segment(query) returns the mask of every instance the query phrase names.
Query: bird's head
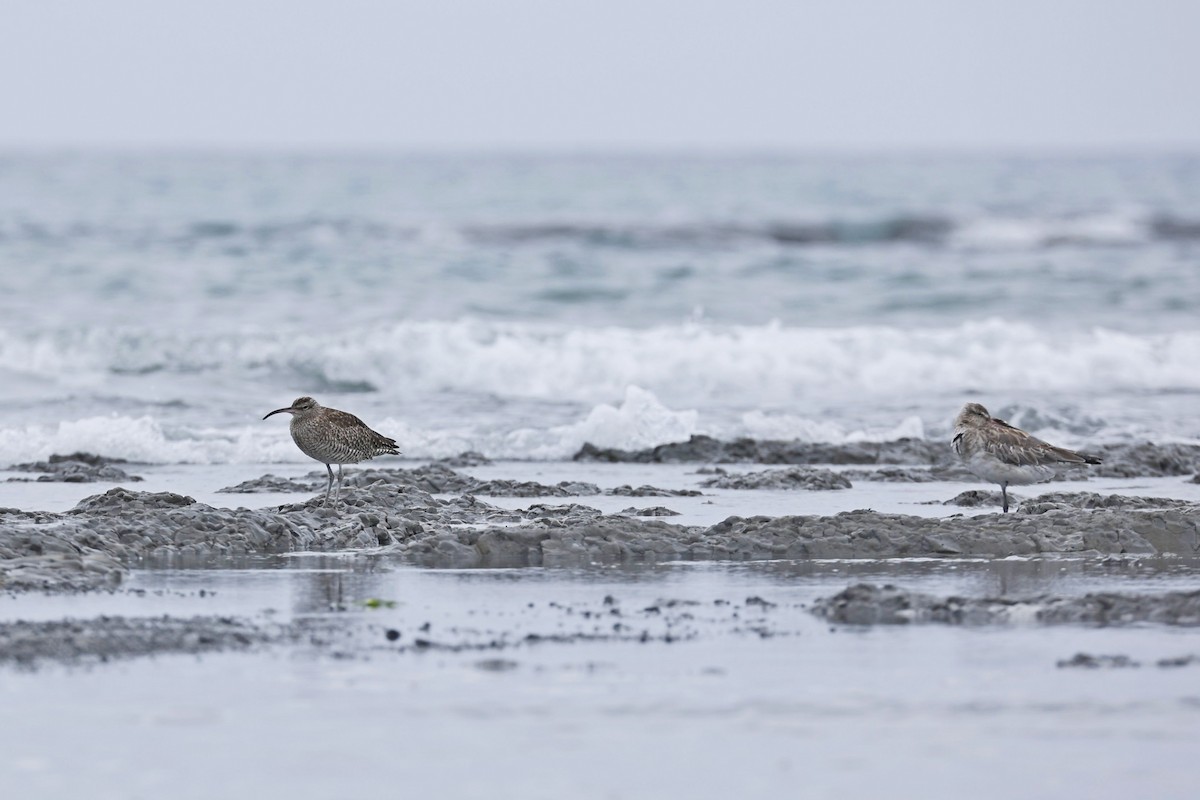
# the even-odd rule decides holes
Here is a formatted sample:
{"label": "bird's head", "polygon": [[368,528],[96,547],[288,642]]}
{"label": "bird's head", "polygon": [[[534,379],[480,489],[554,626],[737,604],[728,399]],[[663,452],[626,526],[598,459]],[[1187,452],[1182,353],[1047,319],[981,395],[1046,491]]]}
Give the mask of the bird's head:
{"label": "bird's head", "polygon": [[972,426],[979,426],[991,420],[990,414],[985,407],[978,403],[971,402],[966,404],[959,413],[955,421],[955,427]]}
{"label": "bird's head", "polygon": [[294,400],[291,406],[274,410],[263,417],[264,420],[275,414],[282,413],[289,413],[295,415],[310,411],[314,409],[319,408],[319,404],[311,397],[307,396],[303,396]]}

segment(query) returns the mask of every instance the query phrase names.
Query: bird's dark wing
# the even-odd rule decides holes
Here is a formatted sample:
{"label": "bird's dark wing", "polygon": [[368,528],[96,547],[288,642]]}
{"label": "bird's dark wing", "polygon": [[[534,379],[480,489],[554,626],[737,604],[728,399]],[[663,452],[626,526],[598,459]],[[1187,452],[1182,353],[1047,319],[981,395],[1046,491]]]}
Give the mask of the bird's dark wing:
{"label": "bird's dark wing", "polygon": [[347,412],[328,408],[326,417],[333,428],[332,435],[336,438],[349,444],[361,447],[367,444],[382,454],[390,451],[390,454],[398,455],[399,451],[395,441],[371,429],[356,416]]}
{"label": "bird's dark wing", "polygon": [[357,416],[340,410],[325,408],[323,414],[324,419],[337,428],[349,428],[368,427]]}
{"label": "bird's dark wing", "polygon": [[986,450],[1005,463],[1017,466],[1038,466],[1056,463],[1091,464],[1100,464],[1098,458],[1051,445],[999,419],[993,418],[987,423],[982,443]]}

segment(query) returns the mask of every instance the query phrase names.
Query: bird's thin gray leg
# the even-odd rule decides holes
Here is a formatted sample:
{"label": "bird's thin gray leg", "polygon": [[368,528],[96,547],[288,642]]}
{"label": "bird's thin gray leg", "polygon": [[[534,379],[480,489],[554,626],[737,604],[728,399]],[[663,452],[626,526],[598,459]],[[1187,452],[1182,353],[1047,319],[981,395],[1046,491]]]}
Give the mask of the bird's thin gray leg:
{"label": "bird's thin gray leg", "polygon": [[1009,503],[1007,495],[1007,483],[1001,483],[1002,491],[1002,512],[1007,513],[1009,509]]}
{"label": "bird's thin gray leg", "polygon": [[331,466],[332,465],[326,464],[328,475],[327,491],[322,505],[328,505],[333,484],[334,476]]}
{"label": "bird's thin gray leg", "polygon": [[335,505],[338,500],[340,500],[340,494],[342,490],[344,475],[343,476],[344,469],[344,465],[339,464],[337,487],[337,493],[335,499]]}

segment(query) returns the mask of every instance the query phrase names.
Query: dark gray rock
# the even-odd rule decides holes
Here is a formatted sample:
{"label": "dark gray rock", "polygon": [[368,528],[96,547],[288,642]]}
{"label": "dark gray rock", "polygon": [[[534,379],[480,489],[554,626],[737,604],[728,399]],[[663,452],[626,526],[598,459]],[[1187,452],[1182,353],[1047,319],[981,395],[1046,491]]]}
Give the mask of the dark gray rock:
{"label": "dark gray rock", "polygon": [[514,512],[521,519],[533,521],[552,526],[562,526],[577,523],[583,521],[590,521],[602,516],[602,512],[592,507],[572,503],[558,506],[542,504],[534,504],[527,509]]}
{"label": "dark gray rock", "polygon": [[622,485],[605,491],[604,495],[615,496],[644,497],[684,497],[701,496],[702,492],[697,490],[683,489],[678,490],[672,489],[664,489],[647,485],[634,488],[628,485]]}
{"label": "dark gray rock", "polygon": [[605,516],[590,508],[590,515],[564,513],[547,515],[527,525],[497,528],[463,528],[444,530],[433,536],[401,542],[381,550],[406,557],[424,565],[442,564],[448,566],[572,566],[594,563],[650,562],[678,558],[692,529],[654,520],[622,515]]}
{"label": "dark gray rock", "polygon": [[90,496],[80,501],[68,514],[78,515],[120,513],[126,514],[145,512],[161,509],[172,509],[192,505],[197,502],[191,497],[169,492],[152,493],[131,491],[122,487],[117,487],[99,495]]}
{"label": "dark gray rock", "polygon": [[988,601],[957,597],[939,598],[932,595],[910,591],[891,585],[856,584],[848,587],[832,597],[819,599],[813,606],[812,611],[815,615],[836,623],[858,625],[887,625],[929,623],[960,624],[993,624],[1016,603],[1010,600]]}
{"label": "dark gray rock", "polygon": [[[491,496],[528,497],[564,497],[602,494],[599,486],[586,482],[561,482],[555,485],[547,485],[535,482],[500,479],[482,481],[451,469],[444,460],[412,469],[367,468],[362,470],[352,469],[345,472],[343,485],[347,487],[367,487],[379,483],[407,485],[432,494],[467,494]],[[223,493],[240,493],[293,491],[297,492],[324,491],[327,484],[327,473],[318,469],[297,480],[288,480],[269,475],[220,490]]]}
{"label": "dark gray rock", "polygon": [[635,451],[628,451],[612,448],[600,448],[586,442],[575,456],[575,460],[631,463],[679,463],[683,462],[793,464],[931,464],[950,461],[949,443],[904,438],[893,442],[834,444],[749,439],[744,438],[726,442],[703,435],[694,435],[686,442],[670,443]]}
{"label": "dark gray rock", "polygon": [[[1122,669],[1132,667],[1140,667],[1141,663],[1125,655],[1106,656],[1102,655],[1093,655],[1089,652],[1078,652],[1073,656],[1058,662],[1058,668],[1081,667],[1085,669]],[[1200,656],[1188,655],[1168,658],[1160,658],[1153,665],[1163,669],[1173,669],[1177,667],[1189,667],[1200,663]]]}
{"label": "dark gray rock", "polygon": [[67,463],[81,463],[91,466],[102,466],[118,464],[130,464],[129,460],[78,451],[70,454],[52,454],[46,462],[38,462],[34,465],[19,465],[12,468],[26,467],[31,468],[26,471],[40,471],[36,465],[47,464],[53,465]]}
{"label": "dark gray rock", "polygon": [[[640,450],[628,451],[585,444],[575,456],[574,460],[631,463],[746,463],[820,465],[920,465],[930,468],[929,480],[977,480],[959,466],[947,440],[902,439],[889,442],[832,444],[789,441],[742,439],[724,441],[697,434],[685,442],[670,443]],[[1087,446],[1080,449],[1101,456],[1103,464],[1085,469],[1063,467],[1052,480],[1080,480],[1089,477],[1158,477],[1200,473],[1200,445],[1175,443],[1157,444],[1147,443]],[[909,473],[881,471],[874,479],[864,473],[848,475],[851,479],[888,480],[925,479],[925,474],[915,471]]]}
{"label": "dark gray rock", "polygon": [[741,490],[754,489],[783,490],[838,490],[851,488],[851,482],[843,474],[824,469],[808,467],[791,467],[791,468],[741,474],[724,474],[702,481],[701,485],[707,488],[716,488]]}
{"label": "dark gray rock", "polygon": [[[411,469],[395,469],[373,468],[346,471],[343,485],[350,487],[368,487],[379,483],[404,485],[432,494],[470,493],[472,488],[479,483],[476,479],[458,472],[443,464],[435,463]],[[310,474],[319,477],[323,486],[327,475],[322,470]]]}
{"label": "dark gray rock", "polygon": [[267,474],[255,479],[245,481],[234,486],[222,488],[216,491],[220,493],[258,493],[262,492],[279,493],[292,493],[311,492],[317,490],[319,486],[317,481],[308,479],[299,480],[279,477],[271,474]]}
{"label": "dark gray rock", "polygon": [[736,543],[738,552],[763,554],[758,558],[887,558],[947,555],[967,555],[999,557],[1045,553],[1117,554],[1122,553],[1162,553],[1194,554],[1200,550],[1200,514],[1193,505],[1154,511],[1113,510],[1088,512],[1068,506],[1039,513],[1038,509],[1018,509],[1018,513],[932,519],[859,510],[828,517],[732,517],[708,529],[709,536],[723,543]]}
{"label": "dark gray rock", "polygon": [[[64,482],[75,483],[108,482],[118,483],[143,481],[141,477],[129,474],[115,465],[129,463],[122,459],[111,458],[83,452],[78,452],[67,455],[52,454],[47,461],[16,464],[10,467],[11,471],[41,473],[35,481],[40,482]],[[9,482],[23,482],[29,479],[9,478]]]}
{"label": "dark gray rock", "polygon": [[332,648],[357,636],[362,630],[344,620],[301,618],[286,622],[265,621],[225,616],[176,617],[162,615],[151,617],[100,616],[81,620],[61,620],[0,622],[0,665],[32,670],[48,663],[73,665],[169,654],[199,655],[285,644],[308,646],[317,651],[332,652]]}
{"label": "dark gray rock", "polygon": [[638,509],[640,508],[632,507],[623,510],[619,513],[637,516],[653,517],[679,516],[680,513],[665,507],[659,506]]}
{"label": "dark gray rock", "polygon": [[[114,554],[75,548],[62,541],[52,538],[43,543],[11,541],[0,547],[0,589],[11,591],[64,591],[109,588],[117,587],[124,580],[125,564]],[[8,555],[16,552],[24,555]]]}
{"label": "dark gray rock", "polygon": [[1136,497],[1120,495],[1103,495],[1091,492],[1076,492],[1072,493],[1048,493],[1022,503],[1020,512],[1030,514],[1039,514],[1056,509],[1113,509],[1132,510],[1173,509],[1188,513],[1200,513],[1200,507],[1187,501],[1173,498],[1143,497]]}
{"label": "dark gray rock", "polygon": [[337,507],[322,507],[322,494],[273,509],[215,508],[178,494],[137,492],[121,487],[85,499],[64,515],[0,509],[0,589],[66,589],[111,586],[126,568],[144,558],[221,556],[319,550],[363,550],[432,566],[500,566],[637,562],[683,559],[883,558],[973,555],[991,557],[1061,553],[1092,555],[1171,553],[1192,556],[1200,550],[1200,512],[1193,504],[1144,498],[1109,498],[1088,493],[1051,495],[1023,505],[1016,513],[931,519],[861,510],[830,516],[732,517],[710,527],[678,525],[643,516],[607,515],[583,504],[534,505],[522,510],[500,509],[466,493],[440,498],[416,484],[458,481],[457,473],[440,467],[422,470],[365,470],[348,476]]}
{"label": "dark gray rock", "polygon": [[[1088,492],[1070,493],[1048,493],[1027,501],[1010,491],[1008,496],[1011,505],[1018,506],[1017,513],[1040,514],[1057,509],[1177,509],[1183,511],[1197,511],[1195,504],[1183,500],[1168,498],[1132,497],[1117,495],[1103,495]],[[999,491],[968,490],[941,504],[963,507],[1002,506],[1002,497]]]}
{"label": "dark gray rock", "polygon": [[1184,626],[1200,626],[1200,590],[1189,592],[1170,592],[1159,594],[1124,594],[1111,592],[1087,594],[1081,597],[1047,598],[1040,601],[1037,611],[1037,621],[1048,624],[1126,625],[1144,622]]}
{"label": "dark gray rock", "polygon": [[1173,668],[1200,665],[1200,655],[1192,654],[1187,655],[1160,659],[1156,663],[1158,667],[1165,668]]}
{"label": "dark gray rock", "polygon": [[218,509],[174,493],[148,493],[119,488],[85,499],[66,514],[38,514],[9,510],[0,510],[0,588],[65,590],[103,587],[119,581],[122,567],[141,558],[169,555],[208,556],[378,547],[435,530],[464,525],[511,524],[525,521],[521,514],[489,506],[468,495],[443,501],[407,484],[378,482],[366,488],[346,488],[338,508],[321,507],[321,495],[274,510]]}
{"label": "dark gray rock", "polygon": [[1136,668],[1142,665],[1126,655],[1095,655],[1080,652],[1070,659],[1061,660],[1057,662],[1057,668],[1084,668],[1088,669],[1107,668]]}
{"label": "dark gray rock", "polygon": [[975,479],[963,469],[951,468],[934,469],[928,468],[883,467],[875,469],[847,469],[839,473],[852,481],[918,483],[955,480],[970,480]]}
{"label": "dark gray rock", "polygon": [[536,482],[498,479],[476,483],[468,490],[472,494],[499,497],[563,497],[593,495],[601,495],[601,490],[597,485],[587,482],[573,482],[563,481],[553,485],[547,485]]}
{"label": "dark gray rock", "polygon": [[85,620],[21,621],[0,623],[0,663],[32,667],[43,661],[72,662],[175,653],[196,654],[246,648],[279,640],[289,634],[282,626],[265,626],[229,617],[202,617],[180,618],[167,617],[133,618],[101,616]]}
{"label": "dark gray rock", "polygon": [[487,465],[493,463],[491,459],[476,451],[465,451],[457,455],[440,459],[438,459],[435,463],[450,467],[469,467]]}
{"label": "dark gray rock", "polygon": [[1103,464],[1088,468],[1088,473],[1098,477],[1115,477],[1122,478],[1179,476],[1193,474],[1200,471],[1200,445],[1176,443],[1158,444],[1146,442],[1134,444],[1116,444],[1087,449],[1100,457]]}
{"label": "dark gray rock", "polygon": [[822,598],[813,605],[813,613],[832,622],[861,625],[936,623],[958,625],[987,625],[1032,620],[1042,624],[1065,624],[1105,626],[1150,623],[1184,626],[1200,626],[1200,591],[1146,594],[1095,593],[1077,597],[1035,597],[1027,599],[997,598],[939,597],[890,585],[856,584],[829,598]]}
{"label": "dark gray rock", "polygon": [[[1001,508],[1003,499],[1001,492],[975,489],[962,492],[949,500],[943,501],[941,505],[964,507],[972,507],[989,506]],[[1009,496],[1010,504],[1015,506],[1020,504],[1021,497],[1010,491]]]}

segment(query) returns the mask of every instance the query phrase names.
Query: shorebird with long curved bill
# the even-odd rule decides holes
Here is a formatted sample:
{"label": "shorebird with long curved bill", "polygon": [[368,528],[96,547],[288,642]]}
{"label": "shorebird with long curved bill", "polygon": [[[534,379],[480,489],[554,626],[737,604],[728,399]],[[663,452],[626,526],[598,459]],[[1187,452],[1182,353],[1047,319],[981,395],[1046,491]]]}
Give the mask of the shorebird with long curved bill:
{"label": "shorebird with long curved bill", "polygon": [[304,396],[296,399],[291,406],[275,410],[264,416],[264,420],[278,413],[291,413],[290,432],[295,443],[303,453],[326,465],[329,479],[323,505],[329,504],[334,481],[331,465],[338,464],[337,492],[334,496],[335,505],[342,485],[344,464],[353,464],[382,455],[399,455],[396,442],[371,429],[357,417],[347,412],[322,406],[311,397]]}
{"label": "shorebird with long curved bill", "polygon": [[1077,465],[1097,465],[1102,461],[1097,457],[1053,446],[999,419],[993,418],[983,406],[977,403],[967,403],[956,417],[952,445],[966,469],[982,479],[1001,485],[1003,513],[1007,513],[1009,506],[1007,491],[1009,485],[1024,485],[1044,481],[1052,477],[1058,464]]}

